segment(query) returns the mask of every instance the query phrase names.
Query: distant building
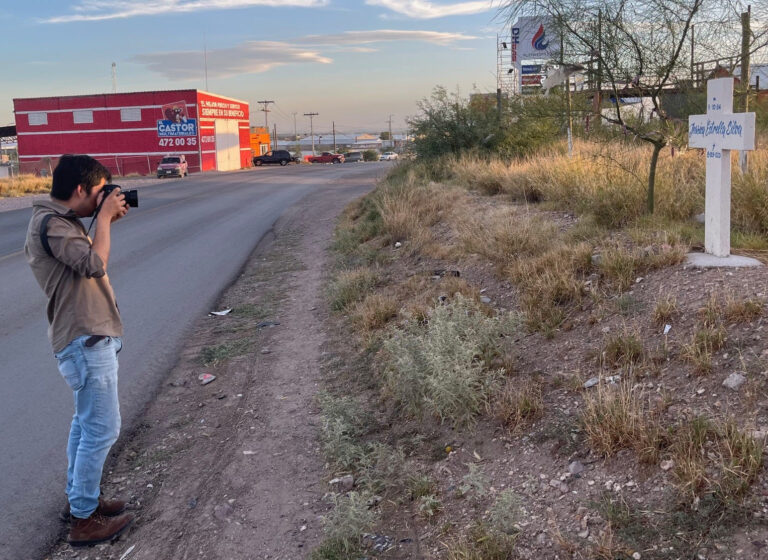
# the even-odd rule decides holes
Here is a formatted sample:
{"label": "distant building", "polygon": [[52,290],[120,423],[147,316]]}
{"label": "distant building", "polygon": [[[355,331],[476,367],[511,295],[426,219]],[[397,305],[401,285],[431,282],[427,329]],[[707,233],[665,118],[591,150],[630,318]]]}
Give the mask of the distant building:
{"label": "distant building", "polygon": [[269,131],[264,127],[251,127],[250,132],[250,142],[251,154],[255,156],[267,153],[271,148],[271,141]]}
{"label": "distant building", "polygon": [[79,153],[91,155],[107,166],[114,175],[126,175],[130,173],[152,174],[163,156],[170,153],[185,154],[190,171],[241,169],[250,165],[249,103],[194,89],[188,90],[158,91],[37,98],[14,99],[14,106],[21,172],[49,173],[63,153]]}

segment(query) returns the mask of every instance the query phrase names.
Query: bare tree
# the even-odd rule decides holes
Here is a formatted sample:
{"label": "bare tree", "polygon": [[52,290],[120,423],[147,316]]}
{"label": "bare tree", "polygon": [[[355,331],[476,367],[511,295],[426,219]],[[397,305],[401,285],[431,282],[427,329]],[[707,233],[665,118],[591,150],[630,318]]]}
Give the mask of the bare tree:
{"label": "bare tree", "polygon": [[[517,16],[534,14],[550,16],[562,34],[565,46],[564,62],[586,62],[597,67],[597,82],[610,90],[614,104],[609,111],[601,111],[602,120],[620,127],[622,131],[650,144],[652,148],[647,187],[647,211],[652,214],[654,208],[654,187],[659,154],[675,138],[685,134],[686,124],[670,115],[661,102],[663,95],[690,88],[692,84],[691,36],[695,24],[697,42],[706,52],[716,49],[715,31],[722,32],[724,22],[735,13],[738,6],[725,0],[510,0],[501,10],[512,22]],[[650,99],[652,118],[639,118],[623,109],[620,100],[623,96]]]}

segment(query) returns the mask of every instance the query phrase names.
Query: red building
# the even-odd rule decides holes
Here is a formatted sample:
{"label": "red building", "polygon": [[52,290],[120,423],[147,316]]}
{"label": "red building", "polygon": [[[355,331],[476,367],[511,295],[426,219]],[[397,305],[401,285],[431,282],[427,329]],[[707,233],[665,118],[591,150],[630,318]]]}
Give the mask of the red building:
{"label": "red building", "polygon": [[108,167],[114,175],[154,174],[161,158],[168,154],[185,154],[190,172],[242,169],[251,165],[250,149],[249,106],[246,102],[193,89],[183,90],[14,99],[14,106],[20,167],[22,173],[47,173],[55,166],[60,155],[70,153],[91,155]]}

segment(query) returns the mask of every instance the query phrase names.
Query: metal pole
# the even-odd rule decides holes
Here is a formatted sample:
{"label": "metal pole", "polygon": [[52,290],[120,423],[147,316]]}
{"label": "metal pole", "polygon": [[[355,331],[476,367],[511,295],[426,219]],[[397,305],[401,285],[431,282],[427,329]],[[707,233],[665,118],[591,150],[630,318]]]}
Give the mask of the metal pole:
{"label": "metal pole", "polygon": [[304,116],[308,116],[310,118],[311,128],[312,151],[312,154],[314,157],[315,153],[315,146],[313,126],[313,117],[318,115],[320,114],[315,112],[311,112],[309,113],[305,113]]}
{"label": "metal pole", "polygon": [[691,44],[690,63],[691,79],[692,87],[697,87],[697,82],[695,70],[695,24],[691,24]]}
{"label": "metal pole", "polygon": [[297,130],[296,121],[296,112],[293,112],[294,128],[294,139],[296,144],[296,148],[295,151],[298,152],[300,151],[299,147]]}
{"label": "metal pole", "polygon": [[[572,122],[571,113],[571,103],[570,80],[570,76],[566,73],[565,89],[566,95],[567,127],[567,132],[568,152],[569,158],[573,156]],[[565,73],[564,58],[564,32],[561,25],[560,46],[560,63],[563,70]]]}
{"label": "metal pole", "polygon": [[[750,27],[751,5],[750,5],[747,12],[741,14],[742,35],[741,54],[741,83],[744,93],[743,111],[748,113],[749,103],[750,75],[750,41],[751,31]],[[742,150],[739,155],[739,164],[742,173],[747,173],[748,169],[748,151]]]}

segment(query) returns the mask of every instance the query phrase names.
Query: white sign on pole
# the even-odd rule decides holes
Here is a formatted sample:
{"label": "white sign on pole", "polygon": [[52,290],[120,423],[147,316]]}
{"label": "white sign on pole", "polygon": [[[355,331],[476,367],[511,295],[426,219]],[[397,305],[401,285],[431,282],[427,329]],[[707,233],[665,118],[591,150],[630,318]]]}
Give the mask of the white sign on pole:
{"label": "white sign on pole", "polygon": [[526,16],[528,17],[520,17],[511,30],[511,62],[518,71],[518,84],[522,92],[522,61],[536,59],[554,59],[560,57],[560,39],[552,19],[548,17]]}
{"label": "white sign on pole", "polygon": [[707,115],[689,115],[689,147],[706,149],[705,237],[705,251],[717,257],[726,257],[730,255],[731,150],[754,150],[755,140],[755,113],[733,113],[733,78],[721,78],[707,81]]}
{"label": "white sign on pole", "polygon": [[559,57],[560,51],[560,37],[551,17],[520,17],[512,28],[512,35],[511,54],[513,63],[529,59],[550,59]]}

